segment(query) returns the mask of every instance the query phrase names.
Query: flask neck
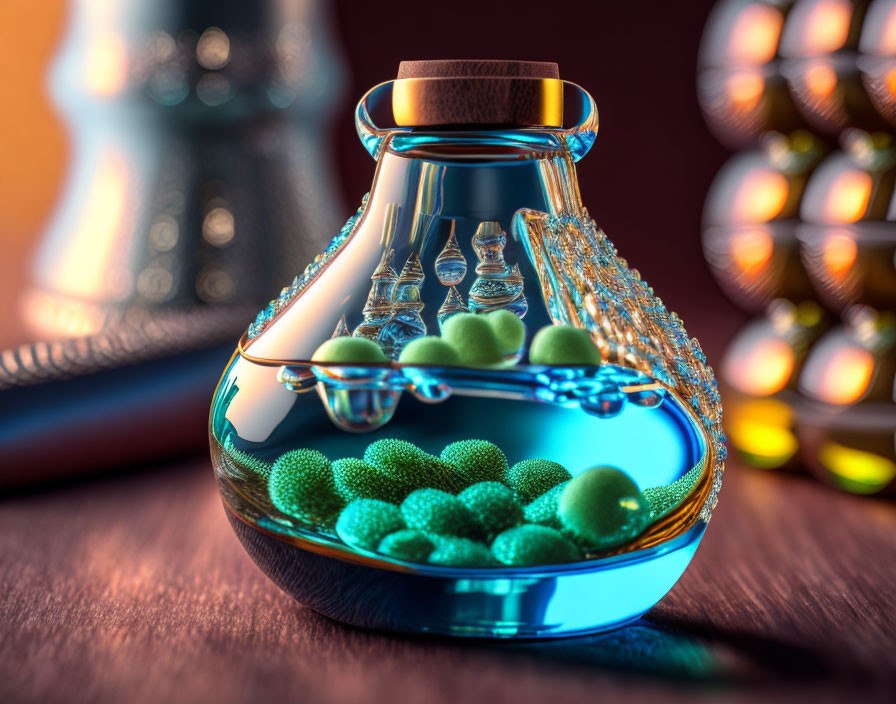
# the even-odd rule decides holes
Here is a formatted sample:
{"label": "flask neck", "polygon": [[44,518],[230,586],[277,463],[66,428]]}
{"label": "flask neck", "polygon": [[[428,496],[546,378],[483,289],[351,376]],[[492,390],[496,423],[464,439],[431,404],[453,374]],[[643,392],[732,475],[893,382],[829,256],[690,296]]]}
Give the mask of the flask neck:
{"label": "flask neck", "polygon": [[536,210],[560,217],[578,217],[583,213],[574,160],[567,149],[540,151],[524,148],[513,142],[496,140],[486,133],[440,135],[431,134],[415,136],[425,138],[413,146],[405,144],[394,150],[390,140],[381,152],[367,207],[368,214],[374,220],[397,204],[409,219],[411,243],[419,237],[425,237],[427,228],[437,220],[465,219],[502,222],[508,229],[513,216],[520,209]]}

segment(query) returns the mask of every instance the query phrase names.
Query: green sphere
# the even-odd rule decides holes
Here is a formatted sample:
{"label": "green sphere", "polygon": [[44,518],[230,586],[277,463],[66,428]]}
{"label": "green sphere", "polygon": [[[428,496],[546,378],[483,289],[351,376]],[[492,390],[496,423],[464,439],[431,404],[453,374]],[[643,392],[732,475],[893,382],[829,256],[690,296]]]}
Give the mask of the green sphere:
{"label": "green sphere", "polygon": [[508,462],[505,455],[497,445],[485,440],[462,440],[447,445],[443,450],[440,456],[442,460],[452,466],[454,472],[462,478],[465,484],[486,481],[504,481],[508,470]]}
{"label": "green sphere", "polygon": [[559,499],[568,482],[568,481],[557,485],[535,499],[525,507],[524,513],[525,521],[529,523],[545,525],[559,530],[562,526],[558,515]]}
{"label": "green sphere", "polygon": [[378,344],[366,338],[354,338],[347,335],[327,340],[314,351],[311,360],[317,362],[348,363],[364,363],[387,362],[387,358]]}
{"label": "green sphere", "polygon": [[499,309],[488,313],[484,317],[491,327],[497,341],[499,351],[504,355],[514,354],[522,348],[525,340],[526,328],[521,319],[508,309]]}
{"label": "green sphere", "polygon": [[338,493],[347,501],[362,498],[377,499],[393,503],[398,503],[407,495],[408,491],[400,482],[380,472],[374,467],[361,459],[349,457],[336,460],[332,464],[335,483]]}
{"label": "green sphere", "polygon": [[562,325],[549,325],[539,330],[533,338],[529,350],[529,360],[532,365],[598,365],[601,361],[601,356],[599,350],[593,341],[589,332],[585,329]]}
{"label": "green sphere", "polygon": [[492,366],[500,364],[504,360],[497,339],[491,325],[486,321],[485,316],[468,313],[459,313],[449,318],[442,327],[442,338],[450,344],[458,353],[461,364],[469,366]]}
{"label": "green sphere", "polygon": [[356,547],[372,550],[376,548],[384,537],[391,533],[406,527],[400,510],[393,504],[373,499],[362,499],[353,500],[340,514],[336,524],[336,533],[346,544]]}
{"label": "green sphere", "polygon": [[514,498],[512,491],[503,484],[492,481],[487,481],[475,484],[461,492],[457,497],[474,515],[487,539],[491,539],[499,533],[522,522],[523,518],[523,510],[521,506]]}
{"label": "green sphere", "polygon": [[505,530],[492,543],[492,554],[502,564],[512,566],[532,566],[571,562],[581,559],[579,549],[567,538],[558,531],[547,526],[526,524]]}
{"label": "green sphere", "polygon": [[507,483],[514,491],[521,502],[526,503],[530,502],[555,486],[572,478],[572,476],[567,469],[558,463],[548,460],[535,458],[521,461],[512,466],[507,472]]}
{"label": "green sphere", "polygon": [[495,560],[487,546],[482,543],[462,537],[440,536],[435,536],[436,549],[428,556],[427,563],[444,566],[459,567],[491,566],[495,565]]}
{"label": "green sphere", "polygon": [[422,532],[414,529],[402,529],[386,536],[380,542],[377,551],[393,558],[411,562],[424,562],[436,547],[434,542]]}
{"label": "green sphere", "polygon": [[560,496],[558,514],[565,529],[586,545],[595,549],[605,549],[624,543],[639,534],[646,526],[649,520],[649,511],[638,487],[628,475],[614,467],[594,467],[572,479]]}
{"label": "green sphere", "polygon": [[390,480],[402,488],[403,496],[418,488],[433,488],[451,491],[460,488],[458,479],[450,465],[440,459],[429,454],[408,441],[387,438],[375,441],[366,448],[364,455],[364,461]]}
{"label": "green sphere", "polygon": [[448,535],[472,538],[481,537],[481,530],[473,513],[456,497],[446,492],[433,489],[418,489],[410,494],[401,504],[401,512],[408,526],[430,534]]}
{"label": "green sphere", "polygon": [[344,505],[344,501],[337,492],[330,463],[322,453],[309,449],[297,449],[280,456],[274,464],[269,478],[268,489],[271,500],[276,508],[286,514],[320,526],[330,526]]}
{"label": "green sphere", "polygon": [[419,364],[449,366],[455,366],[460,364],[460,356],[453,346],[442,338],[435,336],[427,336],[413,339],[401,351],[398,361],[404,364]]}

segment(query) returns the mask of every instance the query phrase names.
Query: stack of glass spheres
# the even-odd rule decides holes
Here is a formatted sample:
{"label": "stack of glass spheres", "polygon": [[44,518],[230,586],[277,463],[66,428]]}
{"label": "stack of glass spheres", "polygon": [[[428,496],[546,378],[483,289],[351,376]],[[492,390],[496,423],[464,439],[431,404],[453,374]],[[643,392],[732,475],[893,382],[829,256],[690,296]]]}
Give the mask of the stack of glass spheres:
{"label": "stack of glass spheres", "polygon": [[[397,79],[374,87],[359,103],[355,119],[363,145],[378,162],[371,191],[332,242],[252,323],[222,376],[209,419],[212,455],[226,513],[248,553],[277,584],[309,607],[343,622],[379,629],[489,637],[560,636],[612,628],[643,615],[673,586],[692,558],[715,505],[726,454],[716,382],[698,343],[618,253],[581,204],[574,167],[594,143],[598,115],[590,94],[557,78],[557,65],[507,62],[405,62]],[[470,124],[439,124],[437,94],[453,81],[490,96],[486,114],[472,103]],[[528,114],[508,129],[507,107]],[[370,115],[397,123],[392,128],[379,128]]]}
{"label": "stack of glass spheres", "polygon": [[763,0],[725,0],[717,5],[708,22],[701,49],[699,84],[704,115],[720,140],[734,147],[759,146],[736,154],[718,174],[708,194],[704,215],[705,254],[721,285],[741,307],[760,314],[731,341],[722,368],[730,442],[749,463],[763,468],[806,468],[834,486],[860,494],[892,494],[896,489],[896,398],[894,394],[896,334],[896,267],[896,189],[896,88],[896,0],[865,3],[802,0],[786,5]]}

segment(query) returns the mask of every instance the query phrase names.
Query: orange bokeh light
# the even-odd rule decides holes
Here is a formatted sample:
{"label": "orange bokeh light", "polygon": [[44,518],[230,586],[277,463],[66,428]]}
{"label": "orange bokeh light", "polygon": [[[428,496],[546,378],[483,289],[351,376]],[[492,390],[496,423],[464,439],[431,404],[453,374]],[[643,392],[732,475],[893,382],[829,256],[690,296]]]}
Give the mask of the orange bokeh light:
{"label": "orange bokeh light", "polygon": [[848,38],[852,14],[852,4],[847,0],[823,0],[815,5],[811,10],[805,25],[804,50],[810,54],[820,54],[833,52],[843,47]]}
{"label": "orange bokeh light", "polygon": [[789,187],[786,177],[779,173],[765,168],[761,168],[752,170],[743,180],[736,195],[733,209],[736,223],[760,223],[770,221],[781,212],[787,202]]}
{"label": "orange bokeh light", "polygon": [[741,392],[755,396],[766,396],[774,394],[786,386],[794,369],[795,357],[793,350],[785,341],[777,338],[767,337],[758,341],[743,351],[733,350],[733,354],[725,361],[726,377],[733,386]]}
{"label": "orange bokeh light", "polygon": [[873,184],[871,176],[866,172],[853,169],[844,171],[838,175],[828,193],[828,197],[825,204],[826,216],[825,221],[835,223],[851,223],[860,220],[866,212],[870,200]]}
{"label": "orange bokeh light", "polygon": [[746,7],[739,15],[730,38],[729,55],[733,63],[742,64],[759,65],[767,63],[775,57],[784,21],[784,17],[780,10],[769,5],[757,3]]}
{"label": "orange bokeh light", "polygon": [[770,260],[773,252],[773,243],[770,233],[760,229],[752,229],[735,233],[730,241],[730,250],[733,261],[741,272],[750,275],[754,275],[762,271]]}
{"label": "orange bokeh light", "polygon": [[823,63],[814,63],[807,68],[805,75],[806,86],[811,94],[815,97],[821,99],[829,98],[834,92],[837,86],[838,79],[834,68],[827,64]]}
{"label": "orange bokeh light", "polygon": [[764,92],[764,81],[759,71],[738,71],[729,76],[726,81],[726,88],[729,99],[736,109],[747,112],[754,109],[758,104]]}
{"label": "orange bokeh light", "polygon": [[868,351],[856,346],[847,346],[839,349],[827,359],[814,385],[814,393],[820,400],[837,405],[845,405],[859,400],[867,390],[874,370],[874,358]]}
{"label": "orange bokeh light", "polygon": [[838,278],[844,277],[851,269],[857,258],[857,245],[851,237],[841,234],[836,234],[827,238],[823,246],[823,260],[827,271],[832,275]]}
{"label": "orange bokeh light", "polygon": [[885,77],[885,84],[887,89],[891,95],[896,96],[896,67],[888,71]]}

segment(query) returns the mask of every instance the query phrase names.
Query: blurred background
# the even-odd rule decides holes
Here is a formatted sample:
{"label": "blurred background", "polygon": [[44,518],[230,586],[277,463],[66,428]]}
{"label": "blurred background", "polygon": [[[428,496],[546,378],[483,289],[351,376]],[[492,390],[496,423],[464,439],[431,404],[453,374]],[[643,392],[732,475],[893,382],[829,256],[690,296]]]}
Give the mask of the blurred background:
{"label": "blurred background", "polygon": [[[544,24],[542,5],[456,1],[435,30],[426,27],[417,2],[394,0],[385,24],[381,8],[371,3],[270,0],[253,4],[119,0],[8,0],[0,6],[0,79],[5,87],[0,114],[0,344],[0,447],[7,458],[0,481],[19,486],[204,451],[206,407],[219,372],[248,322],[332,237],[369,187],[375,165],[356,139],[353,104],[370,86],[394,77],[400,59],[509,58],[558,61],[562,77],[586,87],[597,100],[601,121],[596,147],[577,167],[584,200],[598,223],[701,341],[724,386],[730,440],[745,461],[758,467],[806,470],[855,493],[887,493],[895,477],[893,388],[894,228],[892,134],[896,118],[896,11],[891,0],[562,3],[553,29],[532,39],[531,28]],[[151,421],[170,442],[146,445],[140,428]],[[41,442],[50,425],[64,449]]]}

